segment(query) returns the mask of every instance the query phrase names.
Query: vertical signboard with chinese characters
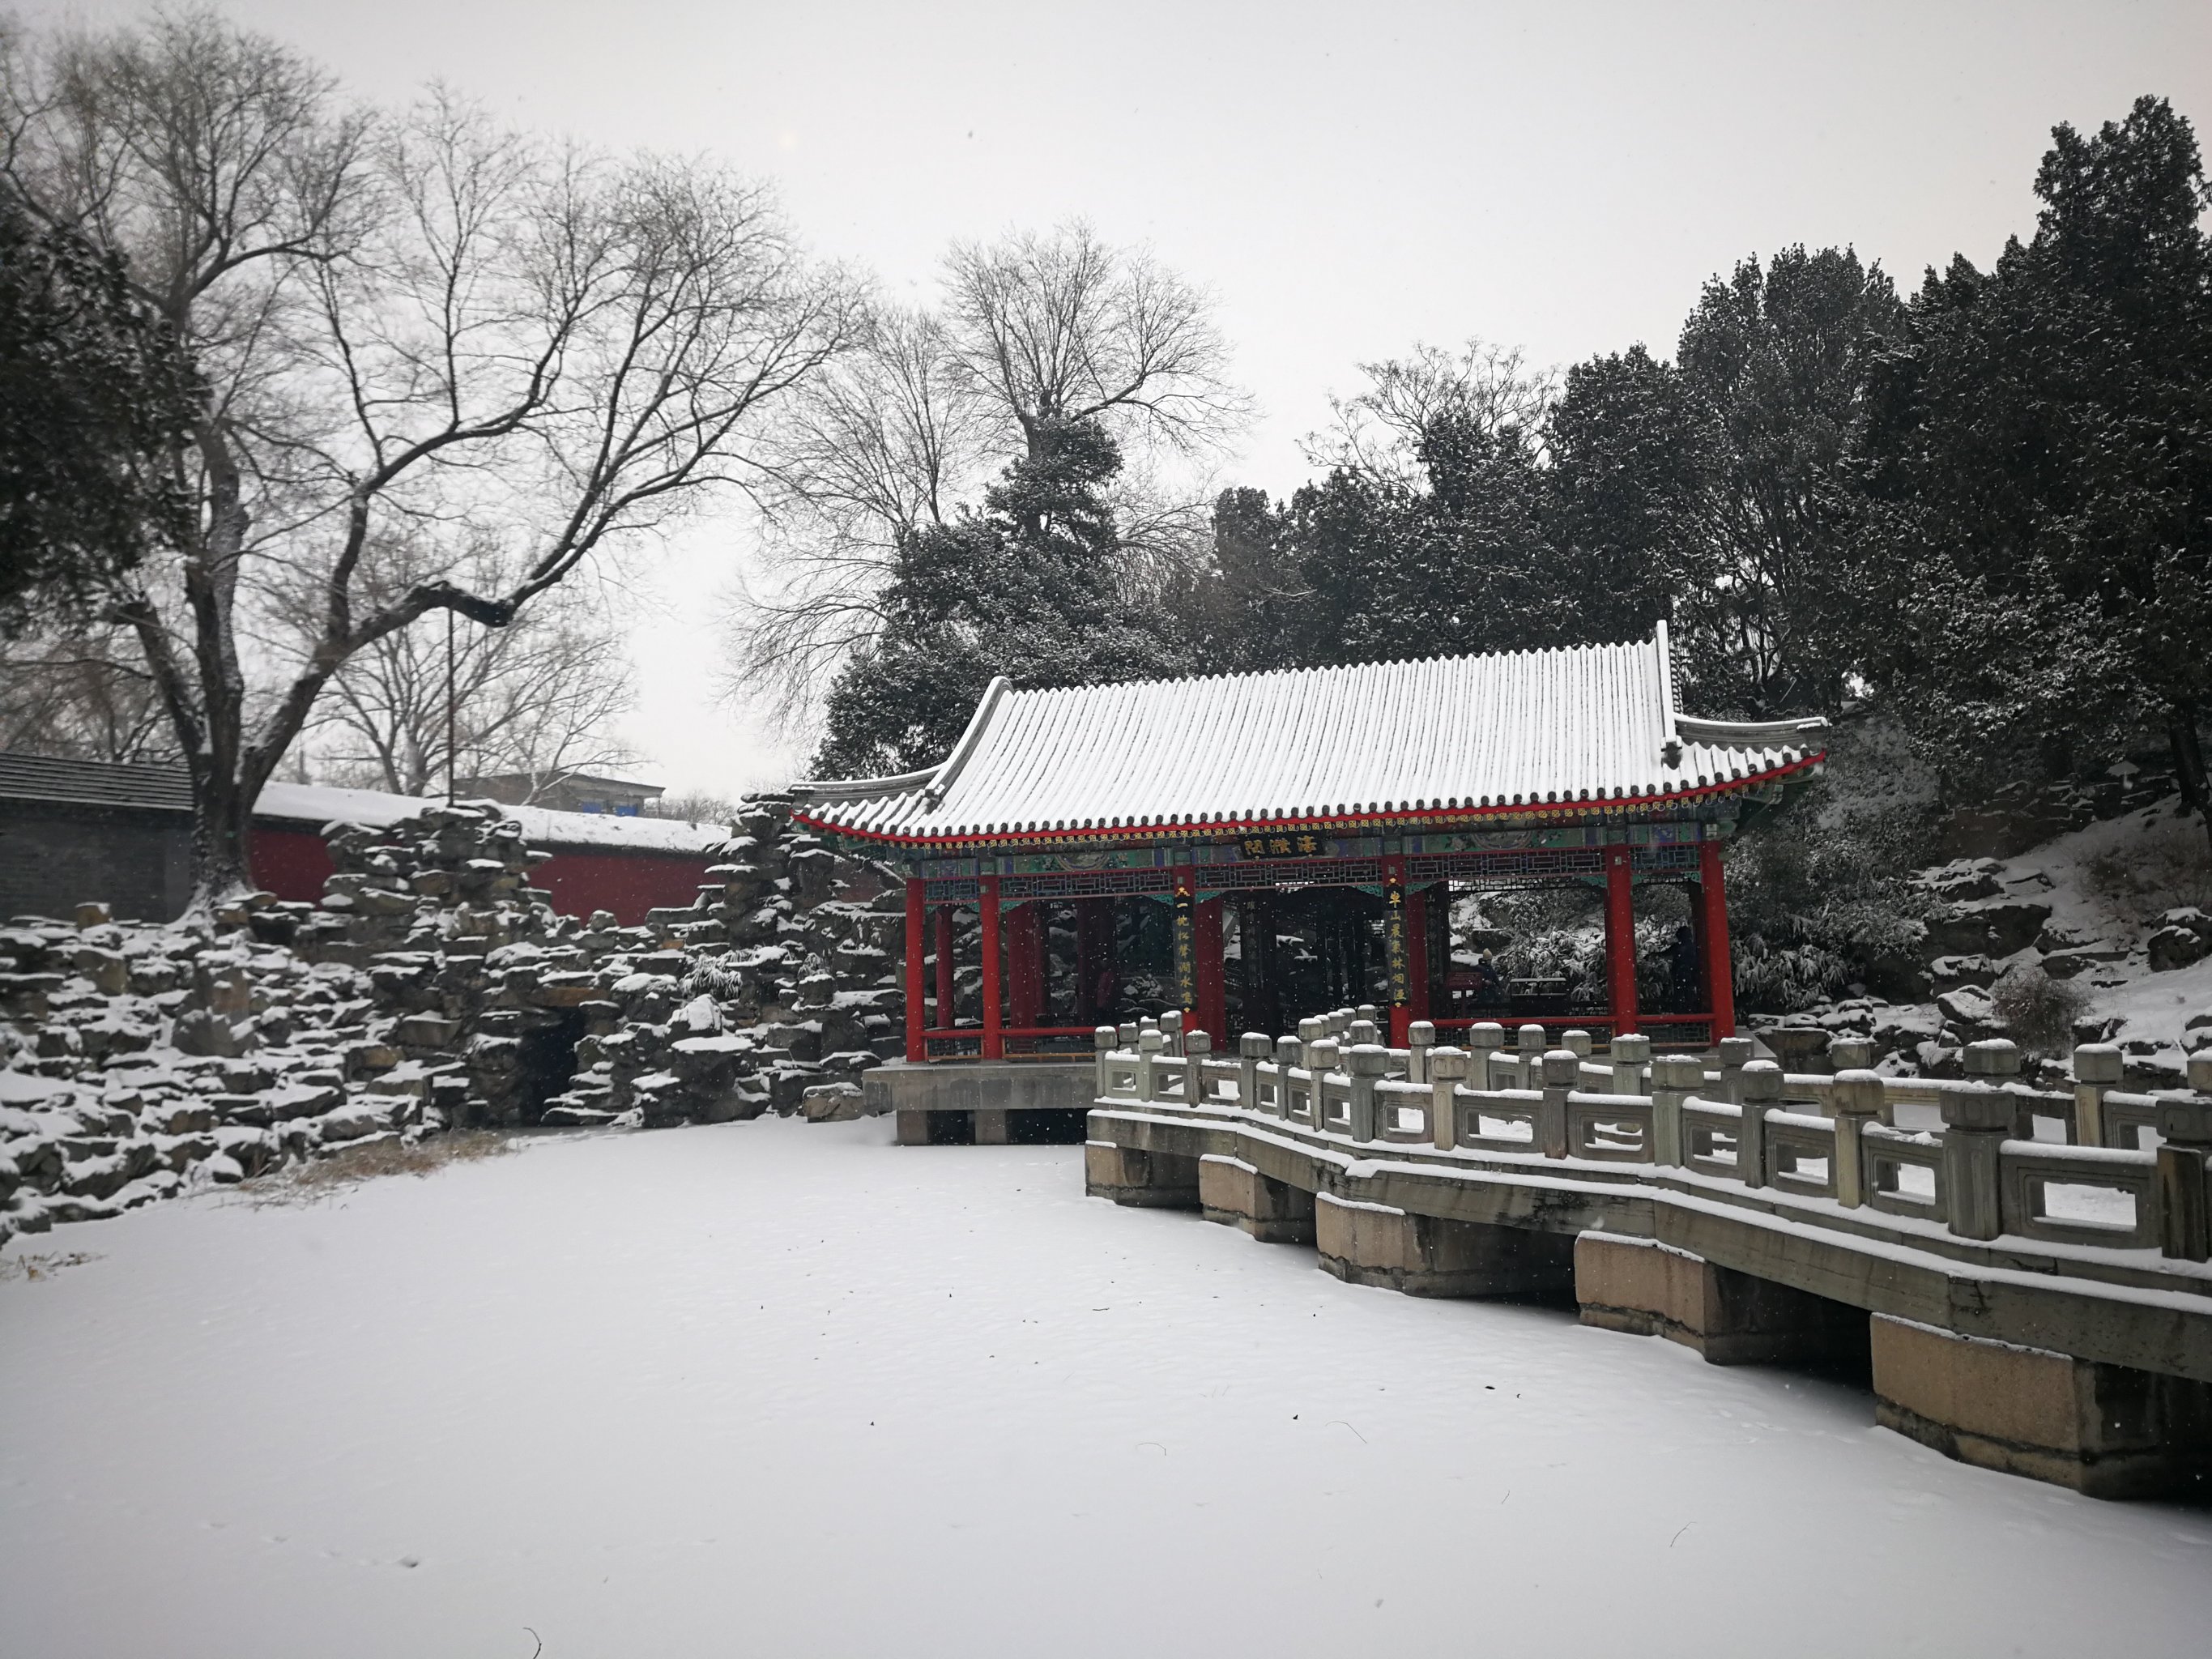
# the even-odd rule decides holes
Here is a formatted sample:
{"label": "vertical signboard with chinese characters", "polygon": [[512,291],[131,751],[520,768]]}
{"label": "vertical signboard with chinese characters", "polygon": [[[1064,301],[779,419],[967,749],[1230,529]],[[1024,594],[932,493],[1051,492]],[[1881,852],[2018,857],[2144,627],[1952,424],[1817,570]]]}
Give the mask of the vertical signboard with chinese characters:
{"label": "vertical signboard with chinese characters", "polygon": [[1179,1002],[1188,1018],[1196,1009],[1196,958],[1194,911],[1194,870],[1188,866],[1177,866],[1174,871],[1174,942],[1176,976]]}
{"label": "vertical signboard with chinese characters", "polygon": [[1405,862],[1401,857],[1388,857],[1383,860],[1386,961],[1391,1011],[1389,1040],[1395,1045],[1402,1045],[1407,1040],[1410,980],[1405,905]]}

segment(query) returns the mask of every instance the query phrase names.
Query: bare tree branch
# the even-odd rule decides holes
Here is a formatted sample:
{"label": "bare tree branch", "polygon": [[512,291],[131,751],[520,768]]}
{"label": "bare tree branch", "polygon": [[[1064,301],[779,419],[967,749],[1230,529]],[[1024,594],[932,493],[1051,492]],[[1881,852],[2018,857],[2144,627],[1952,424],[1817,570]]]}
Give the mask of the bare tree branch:
{"label": "bare tree branch", "polygon": [[[596,556],[624,550],[731,491],[764,501],[783,491],[784,447],[770,441],[780,409],[848,347],[858,327],[858,284],[804,256],[766,188],[698,162],[616,159],[508,132],[441,88],[397,115],[341,106],[330,76],[285,48],[198,11],[108,34],[68,33],[35,56],[0,42],[0,176],[40,214],[120,252],[191,352],[207,392],[177,477],[201,508],[186,544],[112,611],[137,636],[193,779],[201,902],[242,883],[251,805],[334,681],[363,652],[404,660],[404,630],[438,609],[503,629]],[[372,673],[341,690],[335,709],[371,709]],[[403,749],[386,726],[368,744],[393,769]],[[511,551],[493,571],[467,556],[490,541]]]}

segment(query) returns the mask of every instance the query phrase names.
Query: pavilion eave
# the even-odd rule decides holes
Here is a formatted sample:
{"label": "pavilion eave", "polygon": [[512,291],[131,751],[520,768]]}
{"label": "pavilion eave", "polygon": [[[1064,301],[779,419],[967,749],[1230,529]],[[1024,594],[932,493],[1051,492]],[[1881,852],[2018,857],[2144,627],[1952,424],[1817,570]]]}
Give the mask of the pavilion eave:
{"label": "pavilion eave", "polygon": [[1726,796],[1748,794],[1764,787],[1802,782],[1820,770],[1827,757],[1824,750],[1784,764],[1718,782],[1657,793],[1588,799],[1260,817],[1228,815],[1121,824],[991,829],[979,831],[922,835],[864,829],[797,807],[792,817],[814,831],[890,850],[925,851],[1152,843],[1167,841],[1212,842],[1248,836],[1328,832],[1331,834],[1445,832],[1467,827],[1503,829],[1589,821],[1628,823],[1670,817],[1686,807]]}

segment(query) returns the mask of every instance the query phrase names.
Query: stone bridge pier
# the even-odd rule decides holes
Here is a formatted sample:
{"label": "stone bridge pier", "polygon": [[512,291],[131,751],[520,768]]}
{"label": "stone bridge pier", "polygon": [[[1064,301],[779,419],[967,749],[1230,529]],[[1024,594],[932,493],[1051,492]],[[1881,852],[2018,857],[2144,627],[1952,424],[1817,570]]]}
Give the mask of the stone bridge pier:
{"label": "stone bridge pier", "polygon": [[1842,1040],[1832,1073],[1791,1075],[1730,1042],[1713,1056],[1660,1055],[1626,1038],[1601,1060],[1577,1032],[1550,1049],[1532,1029],[1510,1049],[1497,1028],[1470,1032],[1471,1052],[1437,1048],[1419,1025],[1407,1049],[1384,1048],[1371,1023],[1341,1017],[1277,1043],[1253,1035],[1233,1059],[1154,1032],[1128,1049],[1102,1030],[1085,1158],[1089,1192],[1126,1206],[1189,1208],[1265,1242],[1311,1247],[1319,1267],[1344,1280],[1421,1297],[1512,1298],[1574,1308],[1588,1325],[1681,1342],[1716,1364],[1783,1364],[1848,1373],[1871,1382],[1874,1420],[1955,1459],[2107,1497],[2212,1494],[2212,1054],[2199,1055],[2187,1094],[2126,1095],[2106,1054],[2083,1048],[2072,1094],[2024,1088],[2009,1044],[1981,1044],[1966,1083],[1881,1079]]}

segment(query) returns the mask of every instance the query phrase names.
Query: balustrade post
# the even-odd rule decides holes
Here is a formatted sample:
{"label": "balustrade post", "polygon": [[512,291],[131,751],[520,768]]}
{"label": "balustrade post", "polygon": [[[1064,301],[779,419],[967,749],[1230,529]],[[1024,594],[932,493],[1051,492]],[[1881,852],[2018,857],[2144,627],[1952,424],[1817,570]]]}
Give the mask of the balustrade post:
{"label": "balustrade post", "polygon": [[1341,1040],[1358,1015],[1354,1010],[1348,1008],[1340,1008],[1330,1012],[1327,1017],[1328,1030],[1324,1035]]}
{"label": "balustrade post", "polygon": [[1436,1028],[1432,1021],[1418,1020],[1411,1023],[1408,1028],[1408,1044],[1406,1079],[1410,1083],[1425,1085],[1428,1081],[1427,1061],[1436,1042]]}
{"label": "balustrade post", "polygon": [[1157,1098],[1155,1068],[1159,1064],[1164,1048],[1164,1034],[1155,1026],[1148,1025],[1139,1032],[1137,1068],[1138,1100],[1149,1103]]}
{"label": "balustrade post", "polygon": [[1381,1029],[1375,1020],[1357,1019],[1350,1023],[1342,1035],[1342,1040],[1348,1046],[1364,1046],[1379,1044],[1382,1036]]}
{"label": "balustrade post", "polygon": [[1137,1045],[1141,1026],[1138,1022],[1123,1022],[1116,1026],[1118,1046],[1126,1049],[1133,1049]]}
{"label": "balustrade post", "polygon": [[1377,1139],[1379,1109],[1376,1083],[1389,1073],[1390,1060],[1389,1049],[1373,1042],[1354,1044],[1346,1055],[1346,1064],[1350,1080],[1349,1131],[1353,1141],[1368,1142]]}
{"label": "balustrade post", "polygon": [[2186,1071],[2192,1097],[2163,1098],[2158,1106],[2157,1126],[2162,1141],[2157,1151],[2156,1171],[2161,1254],[2167,1257],[2199,1262],[2212,1260],[2212,1177],[2208,1177],[2208,1164],[2212,1163],[2212,1048],[2191,1055]]}
{"label": "balustrade post", "polygon": [[1103,1098],[1111,1095],[1109,1055],[1116,1048],[1118,1035],[1116,1028],[1111,1025],[1099,1025],[1094,1029],[1096,1079],[1095,1098]]}
{"label": "balustrade post", "polygon": [[1851,1036],[1837,1036],[1831,1038],[1827,1047],[1828,1060],[1832,1072],[1838,1073],[1848,1070],[1872,1069],[1875,1062],[1874,1045],[1870,1038]]}
{"label": "balustrade post", "polygon": [[1862,1133],[1867,1123],[1881,1119],[1887,1104],[1884,1079],[1870,1068],[1858,1067],[1837,1072],[1831,1089],[1834,1141],[1832,1182],[1837,1202],[1844,1208],[1861,1207],[1867,1201],[1868,1188]]}
{"label": "balustrade post", "polygon": [[1520,1025],[1516,1033],[1518,1072],[1515,1086],[1526,1090],[1540,1089],[1542,1077],[1542,1060],[1547,1046],[1545,1028],[1540,1024],[1531,1023]]}
{"label": "balustrade post", "polygon": [[1360,1004],[1352,1012],[1354,1018],[1364,1021],[1380,1030],[1383,1012],[1378,1005]]}
{"label": "balustrade post", "polygon": [[1457,1143],[1457,1127],[1455,1089],[1468,1076],[1472,1057],[1468,1052],[1452,1046],[1439,1046],[1429,1052],[1426,1057],[1427,1079],[1431,1093],[1430,1113],[1432,1144],[1439,1150],[1451,1150]]}
{"label": "balustrade post", "polygon": [[1542,1155],[1549,1158],[1565,1158],[1569,1153],[1569,1094],[1579,1083],[1581,1057],[1569,1048],[1560,1048],[1546,1052],[1540,1058],[1541,1100],[1536,1116],[1535,1138]]}
{"label": "balustrade post", "polygon": [[1165,1053],[1170,1056],[1180,1057],[1183,1052],[1182,1043],[1184,1022],[1182,1012],[1178,1008],[1163,1011],[1158,1018],[1158,1024],[1165,1038]]}
{"label": "balustrade post", "polygon": [[1779,1103],[1784,1079],[1783,1068],[1771,1060],[1749,1060],[1742,1066],[1737,1079],[1741,1112],[1736,1152],[1738,1176],[1747,1187],[1757,1188],[1767,1186],[1767,1144],[1765,1112]]}
{"label": "balustrade post", "polygon": [[1972,1082],[1946,1086],[1938,1101],[1945,1129],[1942,1151],[1944,1186],[1949,1213],[1949,1229],[1956,1236],[1978,1240],[1995,1239],[2002,1231],[2001,1147],[2013,1132],[2014,1101],[2003,1091],[1985,1083]]}
{"label": "balustrade post", "polygon": [[1212,1035],[1203,1030],[1193,1030],[1183,1034],[1184,1075],[1183,1104],[1195,1106],[1206,1103],[1209,1092],[1203,1067],[1212,1054]]}
{"label": "balustrade post", "polygon": [[1277,1073],[1275,1114],[1278,1118],[1287,1120],[1291,1114],[1290,1073],[1293,1068],[1303,1068],[1304,1062],[1304,1044],[1298,1037],[1286,1036],[1278,1039],[1275,1047]]}
{"label": "balustrade post", "polygon": [[1491,1067],[1492,1059],[1504,1046],[1504,1036],[1502,1025],[1496,1022],[1480,1022],[1471,1026],[1468,1033],[1467,1047],[1470,1055],[1469,1079],[1471,1086],[1485,1091],[1493,1087]]}
{"label": "balustrade post", "polygon": [[1326,1017],[1316,1016],[1302,1019],[1299,1024],[1298,1036],[1300,1058],[1297,1063],[1302,1066],[1310,1068],[1312,1045],[1330,1036],[1329,1022]]}
{"label": "balustrade post", "polygon": [[1639,1095],[1644,1093],[1644,1074],[1651,1060],[1651,1042],[1648,1036],[1637,1033],[1622,1033],[1614,1035],[1607,1048],[1613,1073],[1613,1092],[1622,1095]]}
{"label": "balustrade post", "polygon": [[2016,1091],[2005,1089],[2006,1083],[2016,1083],[2021,1071],[2022,1057],[2017,1046],[2007,1039],[1988,1039],[1968,1043],[1962,1051],[1962,1066],[1969,1078],[1983,1080],[2003,1091],[2013,1109],[2011,1133],[2014,1139],[2033,1139],[2033,1115],[2031,1103]]}
{"label": "balustrade post", "polygon": [[2073,1051],[2075,1109],[2074,1134],[2077,1145],[2101,1147],[2111,1144],[2104,1111],[2104,1097],[2124,1080],[2124,1056],[2118,1045],[2098,1043],[2077,1045]]}
{"label": "balustrade post", "polygon": [[1311,1075],[1310,1095],[1313,1127],[1319,1131],[1328,1127],[1328,1113],[1325,1086],[1325,1079],[1337,1068],[1340,1054],[1340,1042],[1333,1036],[1326,1036],[1308,1046],[1308,1068]]}
{"label": "balustrade post", "polygon": [[1754,1044],[1750,1038],[1729,1036],[1717,1043],[1719,1067],[1719,1091],[1721,1098],[1731,1103],[1741,1104],[1741,1081],[1744,1067],[1752,1061],[1755,1052]]}
{"label": "balustrade post", "polygon": [[1694,1054],[1660,1055],[1650,1064],[1654,1163],[1662,1166],[1679,1166],[1683,1164],[1686,1143],[1683,1124],[1685,1100],[1701,1092],[1705,1083],[1702,1060]]}
{"label": "balustrade post", "polygon": [[1259,1100],[1258,1066],[1273,1055],[1274,1042],[1266,1033],[1248,1031],[1240,1036],[1238,1051],[1239,1061],[1238,1104],[1246,1110],[1257,1110]]}

